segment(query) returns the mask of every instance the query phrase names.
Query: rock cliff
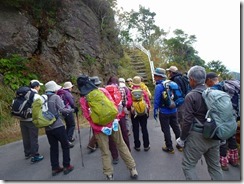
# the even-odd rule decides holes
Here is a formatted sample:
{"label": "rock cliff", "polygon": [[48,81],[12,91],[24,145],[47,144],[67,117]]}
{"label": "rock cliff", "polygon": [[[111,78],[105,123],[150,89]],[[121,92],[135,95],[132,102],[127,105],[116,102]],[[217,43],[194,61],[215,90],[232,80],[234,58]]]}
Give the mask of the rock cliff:
{"label": "rock cliff", "polygon": [[49,80],[54,80],[61,83],[65,80],[69,80],[77,76],[82,73],[90,75],[96,75],[101,76],[105,81],[111,75],[116,73],[119,59],[123,53],[118,40],[118,34],[115,28],[114,14],[109,4],[106,0],[60,0],[57,8],[55,22],[49,27],[45,27],[41,20],[37,24],[28,10],[19,9],[5,6],[0,6],[0,57],[3,58],[12,54],[19,54],[30,59],[33,71],[39,74],[41,79],[45,82]]}

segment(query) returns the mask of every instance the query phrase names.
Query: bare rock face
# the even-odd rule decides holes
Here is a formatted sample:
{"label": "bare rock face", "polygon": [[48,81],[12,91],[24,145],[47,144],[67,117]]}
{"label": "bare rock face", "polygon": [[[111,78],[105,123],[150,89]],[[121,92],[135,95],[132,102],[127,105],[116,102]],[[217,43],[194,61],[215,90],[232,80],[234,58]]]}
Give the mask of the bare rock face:
{"label": "bare rock face", "polygon": [[34,52],[37,47],[38,43],[38,29],[31,25],[28,19],[22,14],[16,10],[8,8],[0,7],[0,54],[2,57],[7,56],[11,54],[16,53],[26,56],[30,55]]}
{"label": "bare rock face", "polygon": [[[81,74],[96,75],[100,76],[104,81],[111,75],[116,74],[116,66],[121,54],[121,50],[116,34],[112,35],[106,31],[106,27],[112,29],[111,25],[114,25],[114,20],[111,13],[111,10],[106,1],[96,0],[87,1],[75,0],[61,0],[61,7],[59,7],[58,17],[55,26],[48,30],[48,35],[44,38],[40,36],[40,28],[37,28],[32,25],[30,20],[24,14],[20,13],[16,10],[4,8],[0,11],[0,56],[3,57],[13,53],[17,53],[29,58],[34,57],[36,63],[32,63],[33,71],[34,71],[40,74],[43,81],[54,80],[61,82],[68,80]],[[104,20],[107,19],[105,29],[104,26]]]}

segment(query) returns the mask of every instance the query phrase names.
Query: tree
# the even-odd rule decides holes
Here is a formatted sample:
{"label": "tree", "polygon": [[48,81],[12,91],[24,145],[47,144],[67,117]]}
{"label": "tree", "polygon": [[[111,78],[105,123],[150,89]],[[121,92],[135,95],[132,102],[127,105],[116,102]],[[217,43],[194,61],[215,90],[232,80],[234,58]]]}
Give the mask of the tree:
{"label": "tree", "polygon": [[223,65],[221,61],[218,60],[216,61],[213,60],[213,61],[207,63],[207,72],[214,72],[219,75],[222,79],[229,79],[234,78],[230,75],[232,74],[229,74],[229,70],[227,69],[225,65]]}
{"label": "tree", "polygon": [[197,54],[199,53],[193,48],[192,44],[196,42],[196,37],[195,35],[191,35],[189,36],[179,29],[177,29],[173,32],[176,36],[168,39],[165,38],[163,41],[163,50],[166,60],[167,63],[170,64],[173,62],[178,64],[178,66],[181,66],[183,70],[187,70],[190,66],[197,65],[204,66],[205,62],[206,61],[202,60]]}

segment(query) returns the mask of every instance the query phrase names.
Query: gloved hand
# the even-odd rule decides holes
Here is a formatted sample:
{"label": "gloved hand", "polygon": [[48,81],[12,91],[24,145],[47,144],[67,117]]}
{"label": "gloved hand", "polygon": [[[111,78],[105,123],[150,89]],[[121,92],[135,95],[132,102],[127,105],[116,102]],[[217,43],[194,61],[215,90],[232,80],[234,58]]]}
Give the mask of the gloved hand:
{"label": "gloved hand", "polygon": [[180,136],[176,141],[177,145],[183,148],[184,146],[184,144],[185,140],[181,140]]}
{"label": "gloved hand", "polygon": [[157,115],[158,117],[157,110],[157,109],[154,109],[154,118],[157,122]]}
{"label": "gloved hand", "polygon": [[79,110],[78,107],[74,107],[74,113],[78,113]]}
{"label": "gloved hand", "polygon": [[118,124],[118,119],[115,119],[113,122],[112,128],[114,131],[118,131],[119,123]]}
{"label": "gloved hand", "polygon": [[112,128],[104,127],[103,127],[101,131],[106,135],[108,135],[108,136],[112,134]]}

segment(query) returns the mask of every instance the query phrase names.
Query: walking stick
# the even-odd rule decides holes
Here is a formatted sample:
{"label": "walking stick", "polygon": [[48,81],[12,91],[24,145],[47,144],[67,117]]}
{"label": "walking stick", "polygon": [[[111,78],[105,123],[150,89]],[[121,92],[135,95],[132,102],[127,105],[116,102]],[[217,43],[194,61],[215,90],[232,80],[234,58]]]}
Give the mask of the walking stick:
{"label": "walking stick", "polygon": [[83,158],[82,147],[81,143],[80,130],[79,123],[78,112],[76,112],[77,124],[78,131],[79,137],[80,148],[81,152],[82,166],[83,168],[84,166]]}

